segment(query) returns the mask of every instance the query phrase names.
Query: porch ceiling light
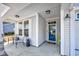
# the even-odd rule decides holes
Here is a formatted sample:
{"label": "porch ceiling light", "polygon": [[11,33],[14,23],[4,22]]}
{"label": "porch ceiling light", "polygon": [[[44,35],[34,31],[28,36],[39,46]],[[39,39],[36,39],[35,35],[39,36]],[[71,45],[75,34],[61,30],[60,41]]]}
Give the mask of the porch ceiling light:
{"label": "porch ceiling light", "polygon": [[45,12],[46,14],[50,14],[51,11],[50,10],[46,10]]}
{"label": "porch ceiling light", "polygon": [[21,17],[19,15],[15,15],[16,19],[17,18]]}

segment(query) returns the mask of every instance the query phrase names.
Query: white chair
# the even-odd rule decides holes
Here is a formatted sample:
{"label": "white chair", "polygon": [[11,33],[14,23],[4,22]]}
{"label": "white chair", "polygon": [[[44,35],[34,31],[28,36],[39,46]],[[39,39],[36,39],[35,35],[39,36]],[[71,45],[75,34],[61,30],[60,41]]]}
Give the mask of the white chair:
{"label": "white chair", "polygon": [[23,43],[23,37],[16,36],[14,39],[14,41],[13,41],[16,46],[17,49],[17,45],[20,43]]}

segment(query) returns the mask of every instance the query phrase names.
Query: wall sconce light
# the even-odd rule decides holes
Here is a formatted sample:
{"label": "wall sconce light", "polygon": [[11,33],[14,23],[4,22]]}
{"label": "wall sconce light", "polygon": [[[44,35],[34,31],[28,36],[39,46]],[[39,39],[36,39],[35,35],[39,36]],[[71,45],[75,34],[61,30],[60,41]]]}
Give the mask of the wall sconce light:
{"label": "wall sconce light", "polygon": [[66,14],[65,19],[70,18],[70,14]]}

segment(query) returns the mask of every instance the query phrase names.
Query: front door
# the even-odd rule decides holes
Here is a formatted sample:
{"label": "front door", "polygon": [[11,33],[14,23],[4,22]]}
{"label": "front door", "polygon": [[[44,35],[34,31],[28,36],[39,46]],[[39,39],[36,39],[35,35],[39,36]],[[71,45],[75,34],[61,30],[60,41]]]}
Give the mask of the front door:
{"label": "front door", "polygon": [[49,41],[56,42],[56,25],[54,24],[49,24]]}

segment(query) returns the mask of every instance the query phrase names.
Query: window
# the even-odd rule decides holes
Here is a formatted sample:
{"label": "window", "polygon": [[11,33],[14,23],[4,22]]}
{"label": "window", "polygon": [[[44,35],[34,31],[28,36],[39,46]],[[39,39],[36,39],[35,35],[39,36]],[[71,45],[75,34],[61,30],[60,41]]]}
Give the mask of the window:
{"label": "window", "polygon": [[19,29],[19,35],[23,36],[22,35],[22,29]]}

